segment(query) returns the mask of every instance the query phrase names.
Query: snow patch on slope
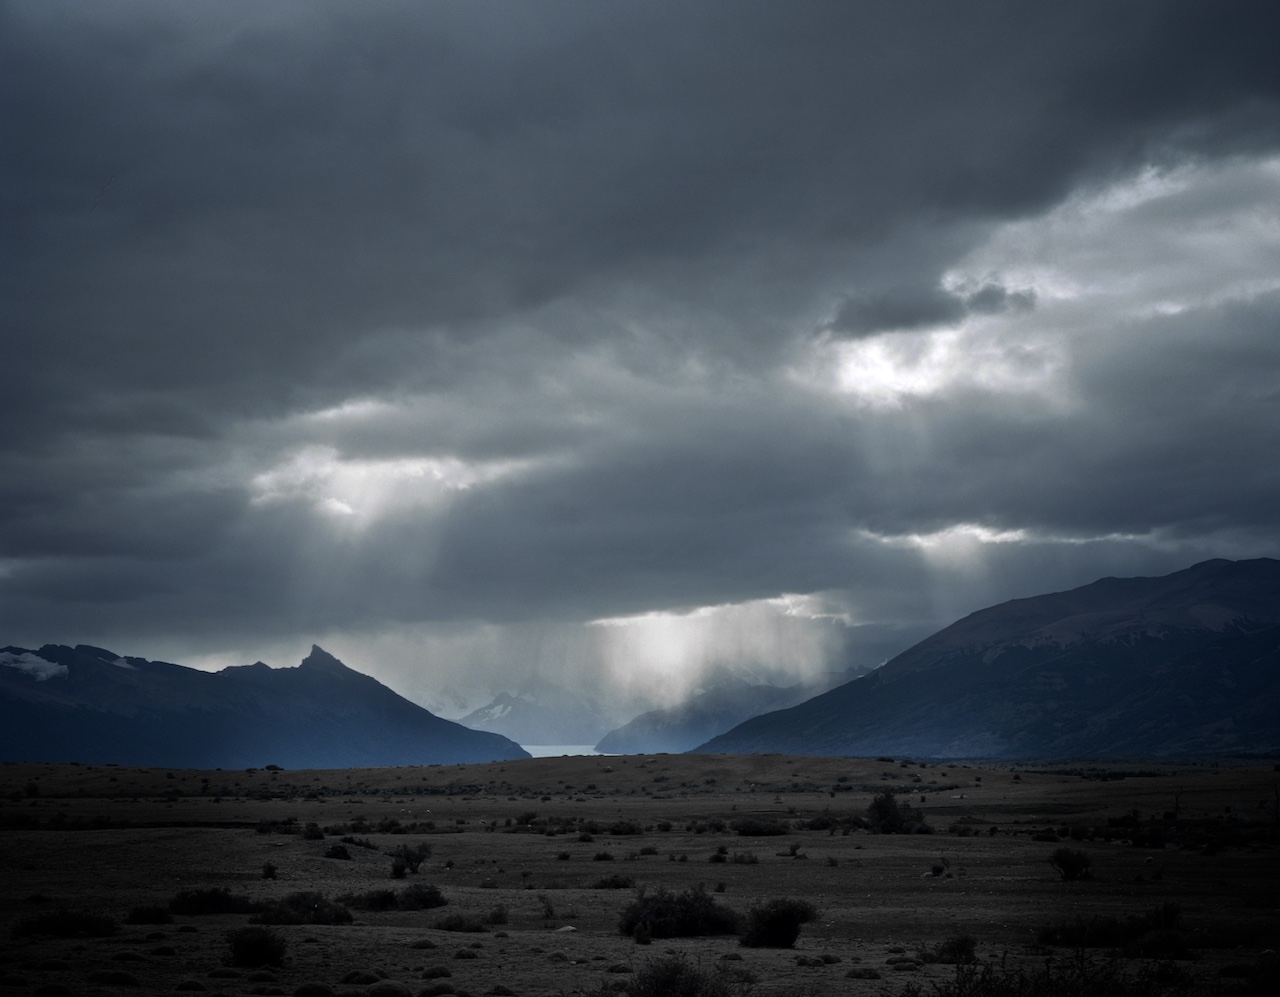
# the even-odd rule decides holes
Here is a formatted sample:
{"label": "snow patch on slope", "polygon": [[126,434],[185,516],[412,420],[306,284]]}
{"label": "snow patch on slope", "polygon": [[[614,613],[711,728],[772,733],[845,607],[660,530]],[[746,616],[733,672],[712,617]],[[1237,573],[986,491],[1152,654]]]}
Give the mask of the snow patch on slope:
{"label": "snow patch on slope", "polygon": [[25,652],[21,654],[15,654],[11,652],[0,652],[0,665],[14,668],[24,673],[32,676],[38,681],[43,681],[57,677],[64,677],[69,673],[66,665],[46,660],[31,652]]}

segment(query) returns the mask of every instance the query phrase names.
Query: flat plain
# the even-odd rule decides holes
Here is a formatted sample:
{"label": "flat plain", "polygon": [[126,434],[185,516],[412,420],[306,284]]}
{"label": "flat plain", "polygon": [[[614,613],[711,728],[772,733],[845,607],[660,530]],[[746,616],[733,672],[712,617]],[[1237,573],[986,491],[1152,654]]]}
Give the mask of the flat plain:
{"label": "flat plain", "polygon": [[[134,769],[96,765],[0,765],[0,993],[56,995],[191,991],[213,994],[437,994],[592,995],[626,991],[654,961],[680,957],[744,995],[899,994],[914,984],[924,994],[955,984],[957,967],[945,959],[969,946],[979,963],[1042,968],[1046,960],[1123,958],[1124,972],[1159,971],[1169,986],[1193,984],[1205,992],[1270,992],[1280,932],[1280,774],[1267,765],[1053,762],[984,764],[916,760],[662,754],[547,758],[473,765],[315,771]],[[620,915],[640,893],[700,891],[740,915],[780,897],[805,900],[818,912],[791,949],[743,947],[734,934],[640,940],[619,930]],[[232,966],[227,936],[262,913],[163,914],[180,894],[207,896],[217,889],[261,907],[303,893],[346,904],[352,922],[272,925],[287,947],[277,966]],[[868,826],[868,807],[890,790],[917,833],[878,833]],[[424,909],[368,909],[370,897],[430,885],[446,903]],[[1048,860],[1061,848],[1086,857],[1090,875],[1067,881]],[[60,928],[60,913],[107,918],[116,929],[102,935]],[[1060,940],[1089,925],[1114,928],[1108,942],[1083,949]],[[430,848],[416,873],[392,876],[395,850]]]}

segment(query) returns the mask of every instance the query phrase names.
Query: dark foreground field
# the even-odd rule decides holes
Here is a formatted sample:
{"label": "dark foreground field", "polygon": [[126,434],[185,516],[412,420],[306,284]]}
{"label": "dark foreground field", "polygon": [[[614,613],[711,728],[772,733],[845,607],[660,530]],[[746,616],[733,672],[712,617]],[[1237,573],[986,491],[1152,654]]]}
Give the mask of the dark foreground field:
{"label": "dark foreground field", "polygon": [[[1112,766],[1109,780],[1064,766],[984,767],[891,760],[659,755],[541,759],[483,765],[331,771],[192,771],[65,765],[2,765],[0,774],[0,994],[106,994],[148,992],[382,997],[441,993],[540,995],[625,993],[706,995],[983,994],[1276,993],[1280,883],[1280,775],[1264,768]],[[809,902],[817,913],[792,948],[745,948],[735,934],[669,938],[647,922],[635,938],[618,927],[641,889],[645,897],[722,905],[746,920],[752,908],[785,898]],[[910,833],[875,833],[867,808],[889,789]],[[228,935],[261,920],[339,923],[272,923],[236,966]],[[1089,861],[1088,876],[1066,880],[1048,860],[1062,848],[1068,861]],[[392,854],[401,849],[415,862],[423,844],[431,851],[417,870],[394,879]]]}

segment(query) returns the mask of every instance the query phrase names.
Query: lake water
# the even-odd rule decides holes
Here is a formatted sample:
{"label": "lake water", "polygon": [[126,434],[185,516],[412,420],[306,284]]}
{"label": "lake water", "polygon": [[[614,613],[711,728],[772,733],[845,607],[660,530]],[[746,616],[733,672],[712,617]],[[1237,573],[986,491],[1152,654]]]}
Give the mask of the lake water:
{"label": "lake water", "polygon": [[557,757],[565,755],[599,755],[592,745],[535,745],[525,744],[521,746],[535,758],[552,757]]}

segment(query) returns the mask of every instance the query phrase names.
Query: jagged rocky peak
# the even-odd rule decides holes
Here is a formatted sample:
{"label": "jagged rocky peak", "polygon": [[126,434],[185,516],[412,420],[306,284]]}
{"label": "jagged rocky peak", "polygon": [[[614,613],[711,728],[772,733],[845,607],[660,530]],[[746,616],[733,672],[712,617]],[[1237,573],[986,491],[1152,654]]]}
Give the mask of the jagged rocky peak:
{"label": "jagged rocky peak", "polygon": [[352,670],[338,659],[323,649],[319,645],[313,644],[310,652],[307,657],[302,660],[299,667],[311,669],[318,669],[333,672],[344,673]]}

